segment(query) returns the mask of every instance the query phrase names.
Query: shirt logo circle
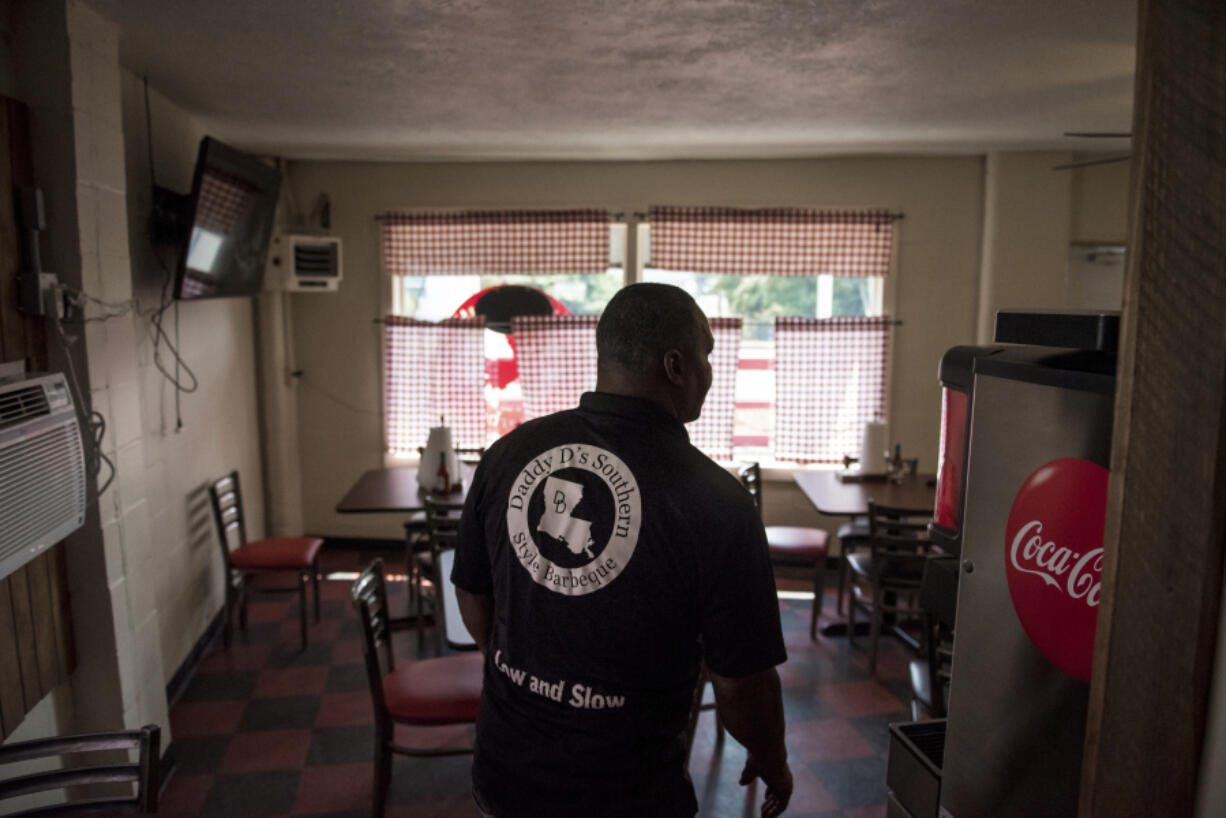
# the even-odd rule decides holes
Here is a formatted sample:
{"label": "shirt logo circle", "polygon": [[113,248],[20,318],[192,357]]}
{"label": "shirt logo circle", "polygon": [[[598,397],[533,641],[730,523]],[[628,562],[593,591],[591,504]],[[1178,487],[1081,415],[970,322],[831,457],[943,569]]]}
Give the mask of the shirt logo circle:
{"label": "shirt logo circle", "polygon": [[1013,501],[1006,525],[1006,576],[1013,605],[1025,632],[1040,653],[1059,670],[1086,683],[1090,681],[1101,581],[1108,470],[1095,463],[1077,458],[1062,458],[1045,463],[1024,481]]}
{"label": "shirt logo circle", "polygon": [[554,447],[532,459],[514,479],[507,504],[507,530],[516,558],[536,583],[554,592],[570,596],[582,596],[607,586],[620,575],[635,553],[641,521],[641,498],[635,476],[621,459],[603,448],[576,443]]}

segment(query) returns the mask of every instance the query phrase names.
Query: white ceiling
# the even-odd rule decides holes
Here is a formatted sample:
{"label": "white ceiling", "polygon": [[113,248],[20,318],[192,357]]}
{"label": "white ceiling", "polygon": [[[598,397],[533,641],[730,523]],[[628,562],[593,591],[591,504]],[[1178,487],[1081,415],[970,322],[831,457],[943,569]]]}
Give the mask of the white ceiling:
{"label": "white ceiling", "polygon": [[429,160],[513,159],[749,158],[886,152],[961,153],[1022,149],[1127,149],[1127,140],[1077,140],[1061,137],[1064,131],[1126,131],[1130,130],[1137,0],[624,0],[87,0],[120,28],[121,62],[181,106],[199,116],[212,134],[247,149],[294,158]]}

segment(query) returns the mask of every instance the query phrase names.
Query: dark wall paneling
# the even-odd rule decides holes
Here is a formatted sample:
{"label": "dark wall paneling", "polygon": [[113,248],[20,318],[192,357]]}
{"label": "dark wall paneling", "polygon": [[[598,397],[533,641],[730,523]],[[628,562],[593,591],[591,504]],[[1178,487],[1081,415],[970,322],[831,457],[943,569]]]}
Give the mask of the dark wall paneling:
{"label": "dark wall paneling", "polygon": [[1196,810],[1215,665],[1221,607],[1226,533],[1226,207],[1226,9],[1221,0],[1142,0],[1139,9],[1131,212],[1103,570],[1079,814],[1084,818],[1208,815]]}
{"label": "dark wall paneling", "polygon": [[[63,547],[56,546],[4,579],[0,579],[0,739],[10,734],[45,695],[68,678],[75,665]],[[28,370],[45,370],[48,362],[44,321],[21,314],[17,307],[17,277],[23,266],[22,233],[18,226],[17,205],[19,189],[33,186],[27,107],[17,101],[0,96],[0,363],[25,360]]]}
{"label": "dark wall paneling", "polygon": [[26,356],[23,322],[16,309],[17,289],[16,273],[20,267],[19,235],[16,227],[15,192],[12,167],[8,157],[12,152],[10,148],[11,140],[10,113],[11,107],[7,103],[0,107],[0,150],[5,150],[6,155],[0,163],[0,202],[0,362],[19,360]]}
{"label": "dark wall paneling", "polygon": [[75,668],[75,646],[71,624],[68,591],[68,578],[64,547],[54,548],[44,558],[50,563],[50,589],[52,601],[51,608],[54,622],[55,644],[61,678],[65,678],[71,674]]}
{"label": "dark wall paneling", "polygon": [[54,566],[50,559],[42,558],[29,563],[27,567],[37,660],[37,668],[40,681],[40,690],[44,695],[55,687],[61,677],[56,643],[55,615],[53,609],[54,601],[51,590],[51,572]]}
{"label": "dark wall paneling", "polygon": [[0,579],[0,729],[5,737],[21,722],[27,711],[21,679],[20,664],[12,659],[18,656],[16,629],[10,585],[10,578]]}
{"label": "dark wall paneling", "polygon": [[29,570],[34,563],[29,563],[9,576],[13,604],[12,608],[17,640],[17,654],[23,688],[27,709],[41,699],[43,693],[38,664],[33,607],[30,595],[28,576]]}

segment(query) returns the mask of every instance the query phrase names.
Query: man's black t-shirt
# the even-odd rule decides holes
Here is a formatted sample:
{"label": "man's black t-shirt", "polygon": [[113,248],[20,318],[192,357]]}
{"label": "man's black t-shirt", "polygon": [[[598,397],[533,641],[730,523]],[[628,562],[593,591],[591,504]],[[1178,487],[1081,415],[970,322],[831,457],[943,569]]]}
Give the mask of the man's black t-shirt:
{"label": "man's black t-shirt", "polygon": [[602,393],[586,393],[577,408],[523,424],[489,449],[477,470],[465,505],[452,580],[457,587],[495,599],[474,760],[474,783],[497,815],[692,816],[698,807],[685,768],[683,735],[701,657],[715,674],[738,678],[786,661],[772,574],[761,522],[750,497],[735,478],[690,445],[683,424],[648,401]]}

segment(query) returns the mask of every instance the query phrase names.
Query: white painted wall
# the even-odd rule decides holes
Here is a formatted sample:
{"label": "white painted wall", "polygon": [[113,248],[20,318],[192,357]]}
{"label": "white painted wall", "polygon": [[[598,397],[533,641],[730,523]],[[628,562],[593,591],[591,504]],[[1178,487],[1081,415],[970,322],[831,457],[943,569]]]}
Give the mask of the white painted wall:
{"label": "white painted wall", "polygon": [[1022,154],[992,154],[987,157],[984,185],[984,226],[977,343],[990,343],[993,337],[996,312],[1003,308],[1036,308],[1060,306],[1064,298],[1071,225],[1071,178],[1067,172],[1051,170],[1055,166],[1070,160],[1071,155],[1056,153],[1026,153]]}
{"label": "white painted wall", "polygon": [[[143,81],[125,69],[122,73],[123,122],[126,165],[128,240],[131,250],[131,288],[143,311],[129,355],[134,367],[139,428],[144,450],[139,465],[147,488],[149,520],[157,542],[146,573],[162,620],[160,649],[163,656],[161,685],[171,678],[224,603],[224,582],[218,541],[205,490],[209,482],[236,468],[240,471],[249,537],[264,536],[263,487],[257,407],[253,300],[249,298],[205,300],[174,305],[165,314],[163,325],[173,338],[198,384],[196,392],[180,395],[178,409],[174,387],[154,366],[152,327],[147,314],[159,304],[165,269],[173,269],[173,253],[155,254],[148,232],[152,195]],[[153,175],[158,185],[179,193],[188,193],[203,128],[191,115],[151,88],[150,110],[153,138]],[[167,368],[173,370],[173,355],[163,342],[158,353]],[[181,382],[190,382],[188,374],[181,373]]]}
{"label": "white painted wall", "polygon": [[[939,416],[938,359],[949,346],[977,342],[981,312],[991,315],[1001,306],[1067,306],[1069,241],[1094,236],[1123,237],[1127,186],[1127,164],[1062,173],[1050,170],[1068,155],[1043,153],[963,157],[861,157],[779,161],[402,164],[304,162],[291,165],[289,178],[296,200],[307,204],[326,191],[333,202],[333,232],[345,239],[346,277],[338,294],[289,295],[293,315],[295,355],[305,374],[299,393],[299,437],[305,530],[321,534],[396,538],[402,535],[396,515],[344,516],[331,510],[359,473],[382,464],[380,329],[372,321],[385,312],[388,288],[380,272],[375,214],[399,207],[603,207],[615,212],[643,212],[652,204],[758,206],[885,207],[902,213],[897,270],[892,279],[890,313],[904,322],[896,333],[892,373],[891,436],[926,469],[935,469]],[[785,474],[769,486],[766,508],[769,523],[815,524],[813,511]]]}
{"label": "white painted wall", "polygon": [[1122,248],[1126,242],[1128,202],[1131,164],[1126,162],[1086,167],[1076,171],[1071,178],[1072,207],[1071,243],[1065,289],[1067,306],[1092,310],[1120,310],[1122,306],[1125,257],[1103,248]]}
{"label": "white painted wall", "polygon": [[1125,244],[1131,167],[1130,161],[1083,167],[1070,173],[1072,205],[1071,212],[1070,239],[1075,242],[1110,244]]}
{"label": "white painted wall", "polygon": [[[249,298],[184,304],[179,313],[179,347],[200,382],[198,391],[181,399],[182,427],[177,426],[173,391],[154,368],[147,310],[158,303],[163,272],[146,239],[151,200],[143,90],[139,80],[119,67],[117,30],[80,0],[20,0],[2,5],[0,67],[10,67],[0,88],[29,105],[36,180],[44,192],[49,228],[42,242],[44,265],[68,285],[114,305],[136,298],[141,310],[108,320],[66,326],[68,349],[83,390],[108,423],[101,448],[117,469],[114,481],[90,509],[84,526],[65,541],[78,667],[70,682],[41,701],[16,735],[25,736],[161,724],[163,748],[171,744],[165,687],[223,603],[222,567],[215,532],[201,488],[233,467],[241,471],[251,536],[263,533],[263,486],[257,413],[253,304]],[[188,189],[202,128],[190,116],[155,93],[151,96],[158,182],[183,193]],[[52,367],[65,368],[67,355],[54,337],[50,343]]]}
{"label": "white painted wall", "polygon": [[939,411],[936,371],[939,357],[950,345],[974,342],[982,198],[982,161],[979,157],[933,158],[878,157],[783,161],[436,164],[293,163],[289,176],[298,202],[313,202],[321,191],[331,195],[334,232],[344,238],[346,273],[339,293],[291,296],[297,363],[306,373],[298,393],[305,529],[314,533],[395,538],[402,535],[396,516],[335,515],[332,508],[361,471],[381,465],[380,330],[372,321],[383,313],[388,284],[380,272],[375,214],[398,207],[603,207],[615,212],[644,212],[651,204],[834,207],[883,207],[906,215],[899,225],[899,250],[893,315],[903,321],[895,338],[891,406],[892,436],[929,469],[935,466]]}
{"label": "white painted wall", "polygon": [[[68,684],[52,692],[36,707],[18,735],[107,730],[153,723],[162,726],[164,743],[170,741],[157,605],[150,573],[154,545],[147,502],[134,341],[134,315],[130,314],[106,321],[66,323],[62,332],[49,332],[49,359],[53,369],[74,372],[81,398],[108,420],[100,448],[113,465],[114,478],[88,510],[85,525],[57,547],[65,549],[77,666]],[[22,1],[5,8],[12,12],[14,96],[28,104],[35,180],[44,193],[48,228],[42,239],[44,266],[65,285],[116,304],[131,298],[117,30],[79,0]],[[105,468],[97,481],[101,489],[111,473]]]}

